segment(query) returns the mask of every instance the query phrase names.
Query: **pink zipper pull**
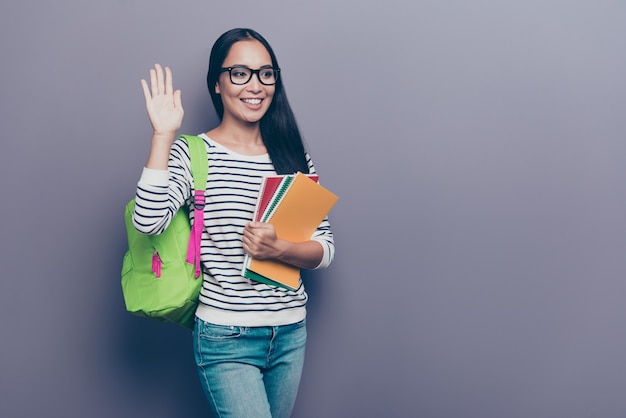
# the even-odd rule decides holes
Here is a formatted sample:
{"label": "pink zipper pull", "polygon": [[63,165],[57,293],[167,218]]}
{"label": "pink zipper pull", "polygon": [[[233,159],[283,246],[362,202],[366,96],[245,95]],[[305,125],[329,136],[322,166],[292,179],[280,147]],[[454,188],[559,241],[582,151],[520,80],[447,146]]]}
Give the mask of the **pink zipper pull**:
{"label": "pink zipper pull", "polygon": [[156,249],[153,253],[152,262],[152,272],[155,273],[156,277],[159,278],[161,277],[161,273],[162,261]]}

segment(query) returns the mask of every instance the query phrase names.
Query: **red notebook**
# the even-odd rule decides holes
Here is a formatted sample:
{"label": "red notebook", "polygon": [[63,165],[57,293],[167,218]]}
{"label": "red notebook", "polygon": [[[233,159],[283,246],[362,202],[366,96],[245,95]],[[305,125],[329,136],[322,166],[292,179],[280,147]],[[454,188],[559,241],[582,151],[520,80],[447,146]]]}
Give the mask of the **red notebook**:
{"label": "red notebook", "polygon": [[[287,175],[276,175],[270,176],[264,178],[261,184],[257,205],[254,217],[254,221],[260,221],[269,203],[272,199],[276,191]],[[305,175],[316,182],[320,179],[318,175],[310,174]]]}

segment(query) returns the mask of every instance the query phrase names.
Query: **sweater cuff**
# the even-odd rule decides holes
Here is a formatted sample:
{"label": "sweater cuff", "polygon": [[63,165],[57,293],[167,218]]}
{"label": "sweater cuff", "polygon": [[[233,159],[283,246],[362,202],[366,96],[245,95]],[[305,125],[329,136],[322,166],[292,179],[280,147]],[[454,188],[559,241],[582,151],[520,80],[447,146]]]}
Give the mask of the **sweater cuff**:
{"label": "sweater cuff", "polygon": [[162,170],[152,169],[144,167],[139,182],[141,184],[156,186],[167,186],[169,181],[169,174],[168,170]]}
{"label": "sweater cuff", "polygon": [[326,241],[321,239],[316,239],[316,237],[313,237],[312,240],[319,242],[323,249],[323,254],[322,259],[320,262],[313,270],[326,268],[330,265],[334,256],[333,252]]}

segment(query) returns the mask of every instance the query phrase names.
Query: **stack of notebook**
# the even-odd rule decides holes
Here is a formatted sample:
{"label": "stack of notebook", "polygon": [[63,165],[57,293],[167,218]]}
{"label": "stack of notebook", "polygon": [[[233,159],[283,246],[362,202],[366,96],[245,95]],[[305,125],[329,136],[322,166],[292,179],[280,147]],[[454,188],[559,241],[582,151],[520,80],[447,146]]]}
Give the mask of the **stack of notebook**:
{"label": "stack of notebook", "polygon": [[[262,182],[254,218],[255,221],[266,222],[274,225],[278,238],[294,242],[303,242],[309,240],[317,228],[338,200],[337,196],[319,184],[317,176],[298,173],[294,175],[282,175],[266,177]],[[274,260],[257,260],[246,255],[242,274],[247,278],[259,282],[294,290],[298,288],[300,279],[300,268]]]}

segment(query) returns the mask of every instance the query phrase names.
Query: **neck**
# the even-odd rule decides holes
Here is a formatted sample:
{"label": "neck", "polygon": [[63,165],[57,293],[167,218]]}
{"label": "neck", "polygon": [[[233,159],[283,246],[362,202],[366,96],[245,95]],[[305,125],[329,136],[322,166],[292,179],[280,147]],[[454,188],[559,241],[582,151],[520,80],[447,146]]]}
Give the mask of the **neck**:
{"label": "neck", "polygon": [[243,124],[224,119],[219,126],[207,133],[207,135],[217,142],[234,151],[246,155],[255,155],[266,154],[266,150],[261,136],[259,123]]}

